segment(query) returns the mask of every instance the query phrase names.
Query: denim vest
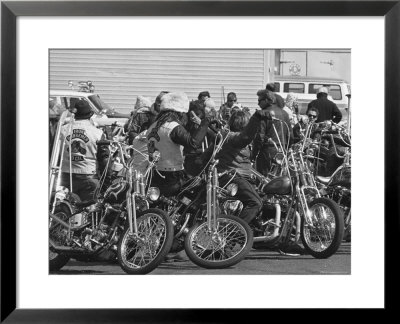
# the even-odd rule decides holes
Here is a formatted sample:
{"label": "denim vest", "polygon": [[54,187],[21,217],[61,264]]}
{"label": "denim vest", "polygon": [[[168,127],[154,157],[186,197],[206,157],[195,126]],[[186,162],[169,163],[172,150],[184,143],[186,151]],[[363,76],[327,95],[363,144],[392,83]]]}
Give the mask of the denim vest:
{"label": "denim vest", "polygon": [[[160,160],[157,163],[157,169],[160,171],[178,171],[183,170],[183,146],[180,145],[173,142],[170,137],[170,134],[173,129],[179,125],[177,122],[166,122],[159,128],[158,133],[160,140],[158,141],[154,138],[150,139],[150,141],[154,141],[156,149],[160,152],[161,156]],[[156,123],[154,123],[148,130],[148,134],[155,127]]]}
{"label": "denim vest", "polygon": [[[97,147],[96,142],[101,139],[103,132],[95,127],[90,120],[78,120],[73,122],[72,129],[70,129],[71,125],[67,124],[62,127],[61,134],[61,140],[65,139],[64,151],[62,165],[62,172],[74,173],[75,174],[96,174],[97,170],[97,157],[96,159]],[[70,171],[70,156],[69,151],[71,145],[71,172]]]}

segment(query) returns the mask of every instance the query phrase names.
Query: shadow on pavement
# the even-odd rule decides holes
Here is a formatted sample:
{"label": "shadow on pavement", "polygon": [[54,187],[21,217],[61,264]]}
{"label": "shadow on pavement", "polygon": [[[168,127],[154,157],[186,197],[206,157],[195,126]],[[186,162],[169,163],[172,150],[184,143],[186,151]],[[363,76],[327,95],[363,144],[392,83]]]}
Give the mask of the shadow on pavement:
{"label": "shadow on pavement", "polygon": [[75,275],[79,274],[83,275],[92,274],[102,274],[106,273],[104,271],[88,270],[61,270],[57,271],[49,272],[49,274],[54,275]]}
{"label": "shadow on pavement", "polygon": [[176,269],[183,270],[196,270],[200,268],[200,267],[197,266],[192,264],[190,261],[187,261],[183,262],[164,262],[156,268],[159,269],[173,269],[178,270]]}

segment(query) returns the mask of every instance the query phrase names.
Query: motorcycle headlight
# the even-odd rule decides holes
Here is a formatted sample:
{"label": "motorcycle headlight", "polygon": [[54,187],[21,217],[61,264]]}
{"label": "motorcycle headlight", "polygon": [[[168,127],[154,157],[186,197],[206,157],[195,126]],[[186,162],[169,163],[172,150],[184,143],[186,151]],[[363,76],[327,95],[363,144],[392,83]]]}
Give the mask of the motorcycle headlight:
{"label": "motorcycle headlight", "polygon": [[160,196],[160,192],[159,188],[155,187],[150,187],[147,194],[148,198],[152,201],[154,201],[158,200],[159,196]]}
{"label": "motorcycle headlight", "polygon": [[235,196],[237,194],[238,188],[237,184],[233,183],[232,183],[228,185],[226,189],[227,190],[229,195],[231,196]]}

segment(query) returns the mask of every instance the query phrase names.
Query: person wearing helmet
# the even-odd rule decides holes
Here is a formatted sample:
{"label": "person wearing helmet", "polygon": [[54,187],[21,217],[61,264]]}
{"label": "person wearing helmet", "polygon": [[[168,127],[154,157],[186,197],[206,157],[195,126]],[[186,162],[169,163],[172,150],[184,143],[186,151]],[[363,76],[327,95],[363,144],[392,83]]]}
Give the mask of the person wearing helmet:
{"label": "person wearing helmet", "polygon": [[325,87],[320,87],[317,91],[317,99],[312,101],[308,104],[308,108],[315,107],[319,113],[318,118],[316,122],[321,122],[331,120],[336,123],[340,122],[342,118],[342,114],[338,108],[336,104],[328,99],[328,89]]}
{"label": "person wearing helmet", "polygon": [[152,183],[159,188],[162,194],[166,196],[172,196],[179,192],[182,185],[187,179],[183,166],[184,160],[183,149],[196,150],[199,148],[206,135],[208,127],[208,119],[203,119],[198,127],[191,133],[185,128],[188,119],[187,114],[189,110],[189,99],[185,93],[169,93],[162,96],[160,107],[160,112],[155,122],[149,128],[147,132],[148,150],[150,156],[156,150],[160,152],[161,157],[156,166],[157,170],[154,174]]}

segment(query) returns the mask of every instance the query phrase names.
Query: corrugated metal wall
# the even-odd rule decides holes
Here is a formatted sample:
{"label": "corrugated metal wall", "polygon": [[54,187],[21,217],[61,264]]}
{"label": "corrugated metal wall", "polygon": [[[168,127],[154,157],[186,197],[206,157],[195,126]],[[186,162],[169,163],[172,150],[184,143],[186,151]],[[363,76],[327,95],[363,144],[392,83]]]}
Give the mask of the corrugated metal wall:
{"label": "corrugated metal wall", "polygon": [[67,80],[80,81],[93,81],[97,93],[114,108],[121,112],[126,112],[132,109],[138,95],[143,95],[154,99],[161,90],[172,91],[184,91],[190,99],[195,99],[200,91],[208,90],[219,108],[221,102],[221,90],[223,85],[226,98],[227,93],[233,91],[237,93],[238,99],[242,104],[251,108],[257,107],[257,90],[265,87],[267,80],[270,54],[268,50],[257,49],[249,50],[201,49],[197,50],[185,49],[174,50],[170,49],[151,49],[147,50],[125,49],[53,49],[49,51],[50,67],[50,89],[68,89]]}

